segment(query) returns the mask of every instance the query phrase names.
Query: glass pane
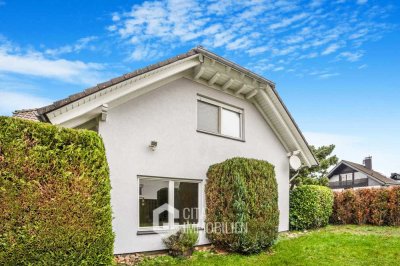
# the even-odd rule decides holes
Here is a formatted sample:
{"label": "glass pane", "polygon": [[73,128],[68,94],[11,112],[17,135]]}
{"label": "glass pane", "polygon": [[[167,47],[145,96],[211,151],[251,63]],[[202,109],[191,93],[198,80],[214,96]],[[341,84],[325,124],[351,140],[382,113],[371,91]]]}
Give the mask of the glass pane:
{"label": "glass pane", "polygon": [[198,204],[198,189],[199,185],[198,183],[182,182],[175,181],[174,184],[175,189],[174,202],[174,208],[179,211],[177,212],[173,223],[181,225],[186,224],[197,224],[198,222],[199,211]]}
{"label": "glass pane", "polygon": [[222,109],[221,118],[221,134],[239,138],[241,137],[240,130],[240,114],[236,112],[225,109]]}
{"label": "glass pane", "polygon": [[198,101],[198,129],[200,130],[204,130],[209,132],[218,133],[218,117],[219,107],[200,101]]}
{"label": "glass pane", "polygon": [[167,207],[168,199],[168,186],[169,182],[162,180],[157,180],[139,179],[139,189],[140,223],[140,227],[152,227],[153,225],[160,226],[168,226],[168,205]]}

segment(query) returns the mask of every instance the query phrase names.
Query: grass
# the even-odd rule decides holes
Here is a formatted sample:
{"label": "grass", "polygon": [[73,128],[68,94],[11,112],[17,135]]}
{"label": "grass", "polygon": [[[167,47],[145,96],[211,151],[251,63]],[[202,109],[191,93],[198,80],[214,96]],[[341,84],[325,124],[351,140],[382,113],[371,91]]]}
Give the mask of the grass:
{"label": "grass", "polygon": [[185,260],[174,259],[168,256],[163,256],[152,259],[146,260],[141,265],[216,265],[220,266],[227,265],[353,265],[399,265],[400,257],[400,227],[347,226],[329,226],[326,228],[299,234],[282,234],[279,238],[275,246],[270,250],[259,255],[245,256],[237,254],[224,255],[214,254],[210,252],[196,252],[192,258]]}

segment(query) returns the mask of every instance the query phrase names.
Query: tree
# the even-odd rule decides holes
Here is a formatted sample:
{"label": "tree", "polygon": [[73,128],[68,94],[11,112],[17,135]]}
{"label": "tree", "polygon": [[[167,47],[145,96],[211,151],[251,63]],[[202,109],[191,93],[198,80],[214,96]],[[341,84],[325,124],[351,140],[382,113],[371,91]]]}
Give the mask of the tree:
{"label": "tree", "polygon": [[310,148],[314,154],[320,165],[309,167],[304,167],[297,171],[291,170],[291,190],[296,186],[305,185],[319,185],[328,186],[328,177],[327,179],[328,170],[332,165],[336,165],[340,159],[335,155],[331,155],[335,148],[334,144],[327,146],[322,146],[317,148],[311,145]]}

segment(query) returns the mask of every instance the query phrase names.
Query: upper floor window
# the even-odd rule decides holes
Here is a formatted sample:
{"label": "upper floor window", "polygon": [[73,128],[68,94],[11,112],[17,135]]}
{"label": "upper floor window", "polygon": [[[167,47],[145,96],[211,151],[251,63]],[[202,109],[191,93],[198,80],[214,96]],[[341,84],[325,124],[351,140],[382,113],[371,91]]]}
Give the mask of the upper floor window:
{"label": "upper floor window", "polygon": [[203,97],[199,96],[197,104],[198,113],[197,124],[197,129],[202,132],[210,133],[228,137],[238,139],[243,139],[243,110],[229,105],[225,104]]}

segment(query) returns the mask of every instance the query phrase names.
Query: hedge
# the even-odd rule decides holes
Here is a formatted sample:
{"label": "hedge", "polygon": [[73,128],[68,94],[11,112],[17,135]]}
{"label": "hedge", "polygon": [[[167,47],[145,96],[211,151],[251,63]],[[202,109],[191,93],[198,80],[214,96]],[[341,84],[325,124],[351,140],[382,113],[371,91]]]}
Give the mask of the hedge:
{"label": "hedge", "polygon": [[290,194],[290,209],[289,213],[290,229],[293,230],[302,230],[323,227],[328,225],[330,217],[332,213],[333,201],[333,192],[328,187],[313,185],[304,185],[295,188]]}
{"label": "hedge", "polygon": [[113,258],[113,244],[114,238],[111,225],[110,188],[109,174],[102,139],[94,132],[61,128],[49,124],[8,117],[0,117],[0,265],[111,265]]}
{"label": "hedge", "polygon": [[331,218],[331,222],[337,224],[362,224],[396,226],[400,226],[400,186],[392,186],[394,187],[382,188],[367,188],[354,190],[350,189],[339,192],[335,192],[334,208],[333,213]]}
{"label": "hedge", "polygon": [[[221,163],[210,166],[207,175],[208,178],[206,186],[206,202],[207,206],[206,213],[207,236],[214,244],[230,251],[248,254],[253,253],[257,253],[272,245],[277,237],[279,218],[277,183],[275,177],[274,166],[265,161],[243,158],[232,158]],[[226,230],[215,230],[219,225],[223,225]]]}

